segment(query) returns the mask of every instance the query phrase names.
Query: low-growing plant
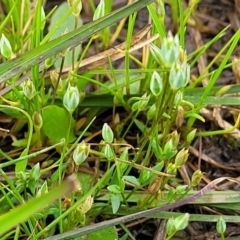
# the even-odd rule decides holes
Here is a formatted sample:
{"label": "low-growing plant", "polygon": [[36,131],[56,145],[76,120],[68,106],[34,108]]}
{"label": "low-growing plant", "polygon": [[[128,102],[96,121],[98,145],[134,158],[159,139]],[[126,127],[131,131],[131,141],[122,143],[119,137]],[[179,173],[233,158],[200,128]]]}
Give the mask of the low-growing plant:
{"label": "low-growing plant", "polygon": [[[81,14],[82,4],[81,0],[69,1],[45,14],[43,1],[38,0],[33,7],[30,0],[24,1],[2,1],[4,11],[0,16],[1,21],[0,30],[1,37],[0,44],[1,61],[0,68],[0,82],[5,86],[0,92],[0,112],[12,123],[1,128],[12,139],[10,151],[5,145],[0,151],[1,159],[0,170],[4,180],[0,185],[1,192],[0,201],[0,222],[12,216],[11,212],[16,213],[24,210],[17,222],[12,222],[1,230],[0,234],[7,233],[3,238],[25,236],[30,239],[61,239],[84,236],[89,233],[89,238],[104,236],[108,239],[117,239],[117,231],[113,226],[119,224],[126,233],[125,237],[131,236],[130,230],[122,223],[141,217],[152,215],[156,206],[158,212],[173,209],[193,201],[208,205],[209,201],[200,196],[204,194],[221,196],[222,193],[208,193],[214,186],[214,182],[199,192],[193,191],[199,186],[204,174],[198,169],[186,180],[181,179],[179,172],[184,171],[189,155],[189,148],[196,136],[208,136],[231,133],[239,125],[239,117],[234,126],[229,129],[205,132],[198,132],[194,125],[195,121],[206,121],[200,112],[207,105],[236,105],[240,103],[239,98],[223,95],[229,93],[239,92],[238,86],[227,88],[215,87],[215,83],[224,69],[231,66],[228,61],[240,38],[240,31],[237,31],[222,50],[207,67],[206,72],[202,74],[193,82],[190,75],[191,69],[205,51],[223,36],[227,28],[223,30],[210,41],[192,53],[187,53],[185,47],[185,28],[199,1],[191,1],[189,8],[184,11],[181,1],[170,1],[176,34],[166,30],[165,21],[165,1],[143,0],[137,1],[112,12],[113,2],[101,0],[98,6],[89,1],[93,11],[93,22],[82,25]],[[166,211],[159,217],[169,219],[166,226],[167,239],[171,239],[176,232],[185,228],[191,220],[200,216],[189,213],[179,215],[174,218]],[[147,6],[151,23],[134,36],[133,34],[137,19],[137,11]],[[69,195],[64,195],[58,191],[64,184],[63,178],[75,173],[81,185],[71,191]],[[122,214],[127,216],[107,221],[99,225],[87,226],[97,218],[105,214]],[[126,42],[116,47],[111,47],[125,23],[127,28]],[[210,221],[217,221],[217,229],[223,239],[225,230],[224,223],[226,216],[216,220],[204,215]],[[88,58],[85,56],[95,41],[102,53]],[[225,55],[217,69],[211,72],[207,72],[223,52]],[[124,69],[117,69],[113,61],[124,57]],[[209,77],[208,85],[204,88],[196,87],[205,77]],[[47,201],[48,189],[58,192],[59,196],[53,197]],[[141,61],[134,55],[133,50],[143,48]],[[104,118],[97,130],[93,127],[95,119]],[[102,113],[113,114],[108,123]],[[45,199],[42,204],[33,205],[39,199]],[[216,204],[223,206],[227,198]],[[87,91],[87,87],[94,87],[94,92]],[[131,141],[131,132],[137,132]],[[233,215],[228,221],[236,221]],[[76,232],[70,232],[76,228],[81,228]],[[142,39],[148,33],[148,39]],[[137,39],[142,33],[141,40]]]}

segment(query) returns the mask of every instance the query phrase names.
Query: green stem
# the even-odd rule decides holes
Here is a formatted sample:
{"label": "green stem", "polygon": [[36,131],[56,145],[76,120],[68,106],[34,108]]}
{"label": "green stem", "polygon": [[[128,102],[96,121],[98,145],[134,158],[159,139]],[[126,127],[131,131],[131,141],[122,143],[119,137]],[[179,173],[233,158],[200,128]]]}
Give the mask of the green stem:
{"label": "green stem", "polygon": [[40,237],[47,233],[50,229],[54,227],[59,221],[63,221],[63,219],[76,209],[85,201],[88,196],[93,195],[96,190],[101,187],[102,189],[103,185],[102,187],[103,183],[105,186],[106,182],[106,181],[112,173],[115,166],[114,164],[95,185],[82,197],[71,206],[56,219],[52,221],[52,222],[36,235],[36,239],[40,239]]}
{"label": "green stem", "polygon": [[[59,164],[58,172],[59,174],[59,186],[62,182],[63,166],[63,162],[65,158],[64,157],[67,150],[67,146],[69,141],[69,139],[71,128],[71,124],[72,112],[69,112],[69,122],[67,134],[65,140],[63,147],[63,148]],[[62,214],[62,201],[63,200],[59,199],[59,216],[63,215]],[[60,233],[63,233],[63,219],[60,219],[59,224]]]}

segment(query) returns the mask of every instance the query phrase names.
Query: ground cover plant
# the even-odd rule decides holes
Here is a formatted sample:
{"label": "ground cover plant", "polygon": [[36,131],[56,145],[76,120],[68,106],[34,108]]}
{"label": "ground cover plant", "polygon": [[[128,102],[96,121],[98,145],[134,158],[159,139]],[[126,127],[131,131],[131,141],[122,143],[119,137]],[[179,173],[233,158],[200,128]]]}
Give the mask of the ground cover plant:
{"label": "ground cover plant", "polygon": [[[56,2],[59,6],[50,6],[51,1],[4,1],[0,2],[0,134],[1,138],[0,153],[0,233],[1,239],[178,239],[179,235],[187,239],[205,239],[205,231],[211,231],[212,236],[224,239],[228,236],[239,235],[237,225],[240,221],[239,212],[239,169],[237,161],[224,162],[215,160],[218,148],[214,147],[213,141],[224,141],[224,148],[237,152],[240,138],[239,127],[239,59],[236,54],[240,33],[238,29],[229,36],[230,26],[224,25],[203,43],[199,39],[199,25],[204,33],[210,30],[198,18],[203,1],[188,1],[173,0],[169,1],[157,0],[127,1],[119,7],[117,1],[87,1],[73,0]],[[235,82],[222,84],[218,81],[227,72],[231,72]],[[207,53],[226,36],[228,37],[217,52],[206,58]],[[197,41],[196,46],[190,47],[188,43],[190,34]],[[145,23],[139,27],[140,15],[145,17]],[[228,159],[226,151],[223,156]]]}

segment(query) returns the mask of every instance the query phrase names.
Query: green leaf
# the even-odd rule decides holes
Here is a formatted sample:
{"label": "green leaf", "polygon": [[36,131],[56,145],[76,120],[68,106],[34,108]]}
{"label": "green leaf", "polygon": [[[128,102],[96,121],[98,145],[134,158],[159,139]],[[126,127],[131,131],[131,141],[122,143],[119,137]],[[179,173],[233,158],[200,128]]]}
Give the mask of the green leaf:
{"label": "green leaf", "polygon": [[[74,30],[75,22],[75,17],[71,14],[70,14],[56,30],[53,34],[50,39],[52,40],[57,38],[63,35],[66,30],[69,32],[73,31]],[[49,32],[53,29],[55,28],[56,24],[62,17],[65,13],[69,6],[67,2],[64,2],[59,6],[52,16],[51,19],[49,27]],[[68,52],[67,52],[65,56],[64,65],[70,65],[72,62],[72,51]],[[74,60],[77,61],[81,50],[81,44],[80,44],[75,47],[75,51]],[[61,59],[58,59],[54,64],[55,67],[60,67],[61,63]],[[82,25],[82,20],[79,18],[77,18],[78,23],[78,27],[81,27]]]}
{"label": "green leaf", "polygon": [[75,141],[75,137],[73,131],[74,121],[72,117],[71,119],[71,123],[70,123],[69,122],[69,113],[63,108],[53,105],[51,105],[44,108],[42,113],[43,123],[43,130],[45,134],[47,137],[55,142],[59,142],[61,139],[66,138],[69,126],[71,124],[71,130],[69,138],[69,142]]}
{"label": "green leaf", "polygon": [[123,179],[133,184],[138,187],[140,187],[140,183],[138,181],[135,176],[123,176]]}
{"label": "green leaf", "polygon": [[85,195],[92,187],[92,183],[94,180],[94,178],[92,174],[82,172],[78,173],[78,171],[76,174],[78,179],[80,183],[82,188],[82,191]]}
{"label": "green leaf", "polygon": [[140,131],[143,133],[147,131],[147,129],[146,125],[142,123],[142,122],[137,119],[134,119],[134,122]]}
{"label": "green leaf", "polygon": [[87,239],[90,240],[103,240],[107,239],[112,240],[118,239],[117,231],[116,231],[115,227],[110,227],[105,229],[104,229],[91,234],[89,234]]}
{"label": "green leaf", "polygon": [[118,194],[121,193],[121,190],[119,186],[117,185],[111,185],[106,188],[110,191],[110,192],[114,194]]}
{"label": "green leaf", "polygon": [[113,214],[115,214],[118,210],[120,206],[121,200],[121,198],[119,194],[110,194],[110,196],[112,207]]}
{"label": "green leaf", "polygon": [[[26,168],[28,160],[27,159],[22,161],[21,161],[17,163],[16,162],[15,171],[16,173],[22,171],[24,172]],[[21,153],[20,157],[26,156],[28,154],[28,150],[26,147],[22,153]]]}

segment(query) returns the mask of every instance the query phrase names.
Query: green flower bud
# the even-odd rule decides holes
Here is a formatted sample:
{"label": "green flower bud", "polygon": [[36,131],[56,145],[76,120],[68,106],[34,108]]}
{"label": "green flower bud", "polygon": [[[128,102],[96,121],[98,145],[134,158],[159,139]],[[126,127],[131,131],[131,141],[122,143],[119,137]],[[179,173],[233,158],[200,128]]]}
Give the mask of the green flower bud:
{"label": "green flower bud", "polygon": [[32,116],[34,127],[38,129],[42,129],[41,128],[43,124],[42,116],[40,115],[41,114],[35,111]]}
{"label": "green flower bud", "polygon": [[171,138],[170,140],[168,140],[164,146],[162,159],[160,160],[164,160],[171,159],[177,152],[178,151],[173,148],[173,142]]}
{"label": "green flower bud", "polygon": [[55,55],[51,57],[46,59],[45,62],[45,68],[48,69],[52,66],[53,66],[53,65],[57,59],[57,56]]}
{"label": "green flower bud", "polygon": [[188,150],[185,150],[184,148],[180,151],[179,151],[175,158],[175,164],[177,168],[178,168],[184,165],[186,162],[188,158],[189,154],[188,155]]}
{"label": "green flower bud", "polygon": [[146,92],[138,101],[133,103],[132,107],[131,107],[133,112],[137,111],[139,112],[145,109],[149,101],[150,97],[149,95],[148,97]]}
{"label": "green flower bud", "polygon": [[167,235],[171,236],[172,235],[176,232],[176,229],[174,224],[175,224],[174,220],[175,219],[171,218],[169,219],[168,220],[166,226],[166,231]]}
{"label": "green flower bud", "polygon": [[167,203],[169,203],[174,202],[174,198],[176,194],[176,190],[172,187],[171,186],[167,194]]}
{"label": "green flower bud", "polygon": [[93,17],[93,21],[94,21],[104,16],[105,14],[105,2],[104,0],[100,0],[100,2],[95,10]]}
{"label": "green flower bud", "polygon": [[226,223],[222,216],[220,216],[217,222],[216,227],[218,233],[223,234],[226,230]]}
{"label": "green flower bud", "polygon": [[178,106],[177,109],[177,115],[175,121],[175,125],[176,123],[177,128],[180,128],[182,125],[184,121],[184,110],[182,106]]}
{"label": "green flower bud", "polygon": [[141,111],[145,109],[149,101],[150,97],[149,95],[148,97],[146,92],[141,98],[139,101],[138,107],[138,111]]}
{"label": "green flower bud", "polygon": [[78,105],[80,101],[80,95],[77,87],[76,86],[72,86],[69,84],[67,89],[64,95],[63,100],[63,104],[66,109],[71,113],[75,110]]}
{"label": "green flower bud", "polygon": [[172,141],[173,149],[176,149],[179,143],[180,138],[180,134],[178,134],[178,133],[176,130],[171,133],[171,137]]}
{"label": "green flower bud", "polygon": [[91,208],[93,204],[93,197],[89,196],[88,196],[85,201],[81,204],[80,209],[80,210],[82,214],[86,214]]}
{"label": "green flower bud", "polygon": [[30,79],[29,79],[25,81],[20,85],[22,86],[24,95],[30,100],[35,96],[36,92],[35,87],[33,83]]}
{"label": "green flower bud", "polygon": [[2,34],[0,41],[0,52],[6,59],[10,59],[13,52],[12,53],[12,48],[10,43],[8,39],[7,39],[3,33]]}
{"label": "green flower bud", "polygon": [[178,60],[180,51],[180,46],[179,39],[177,35],[174,38],[171,32],[169,32],[167,38],[164,38],[160,49],[154,45],[152,43],[150,46],[150,50],[152,54],[156,61],[160,64],[162,64],[167,67],[170,67]]}
{"label": "green flower bud", "polygon": [[190,144],[191,144],[191,143],[195,137],[197,129],[196,129],[192,130],[192,131],[188,133],[187,138],[187,143]]}
{"label": "green flower bud", "polygon": [[171,163],[169,163],[167,167],[167,173],[172,175],[176,175],[177,171],[177,166],[175,164]]}
{"label": "green flower bud", "polygon": [[160,95],[162,91],[163,87],[163,82],[161,76],[157,73],[159,72],[154,71],[151,78],[150,85],[150,89],[153,95],[156,97]]}
{"label": "green flower bud", "polygon": [[109,160],[113,160],[115,156],[114,152],[112,148],[109,144],[107,144],[104,149],[104,153],[107,159]]}
{"label": "green flower bud", "polygon": [[185,229],[188,225],[189,221],[189,217],[190,217],[189,213],[185,213],[185,214],[179,216],[174,219],[174,225],[176,229],[176,231],[179,231]]}
{"label": "green flower bud", "polygon": [[191,183],[191,187],[193,187],[198,186],[202,178],[203,174],[200,170],[198,170],[194,172],[192,176]]}
{"label": "green flower bud", "polygon": [[174,98],[174,105],[178,106],[182,103],[183,97],[183,93],[181,91],[177,91]]}
{"label": "green flower bud", "polygon": [[186,193],[186,192],[188,189],[188,185],[180,185],[176,187],[176,194],[181,194],[181,195]]}
{"label": "green flower bud", "polygon": [[184,50],[180,47],[179,62],[182,63],[187,62],[187,55],[186,50]]}
{"label": "green flower bud", "polygon": [[175,62],[172,66],[170,70],[169,77],[169,82],[173,90],[177,90],[183,87],[184,87],[188,84],[190,77],[190,66],[185,62],[181,64]]}
{"label": "green flower bud", "polygon": [[177,90],[181,88],[186,86],[190,79],[190,65],[189,65],[185,62],[181,64],[176,62],[171,66],[169,77],[169,82],[173,90]]}
{"label": "green flower bud", "polygon": [[154,140],[153,138],[152,143],[152,148],[155,155],[158,159],[162,159],[161,158],[163,154],[162,148],[161,148],[155,138]]}
{"label": "green flower bud", "polygon": [[152,120],[156,114],[156,104],[154,103],[149,109],[147,113],[147,118],[148,120]]}
{"label": "green flower bud", "polygon": [[76,147],[73,153],[73,159],[77,166],[78,165],[79,165],[85,161],[89,154],[90,150],[90,146],[85,144],[84,140],[83,142],[82,142],[76,146]]}
{"label": "green flower bud", "polygon": [[104,123],[102,131],[102,136],[104,141],[108,143],[112,143],[114,138],[113,132],[112,130],[107,123]]}

